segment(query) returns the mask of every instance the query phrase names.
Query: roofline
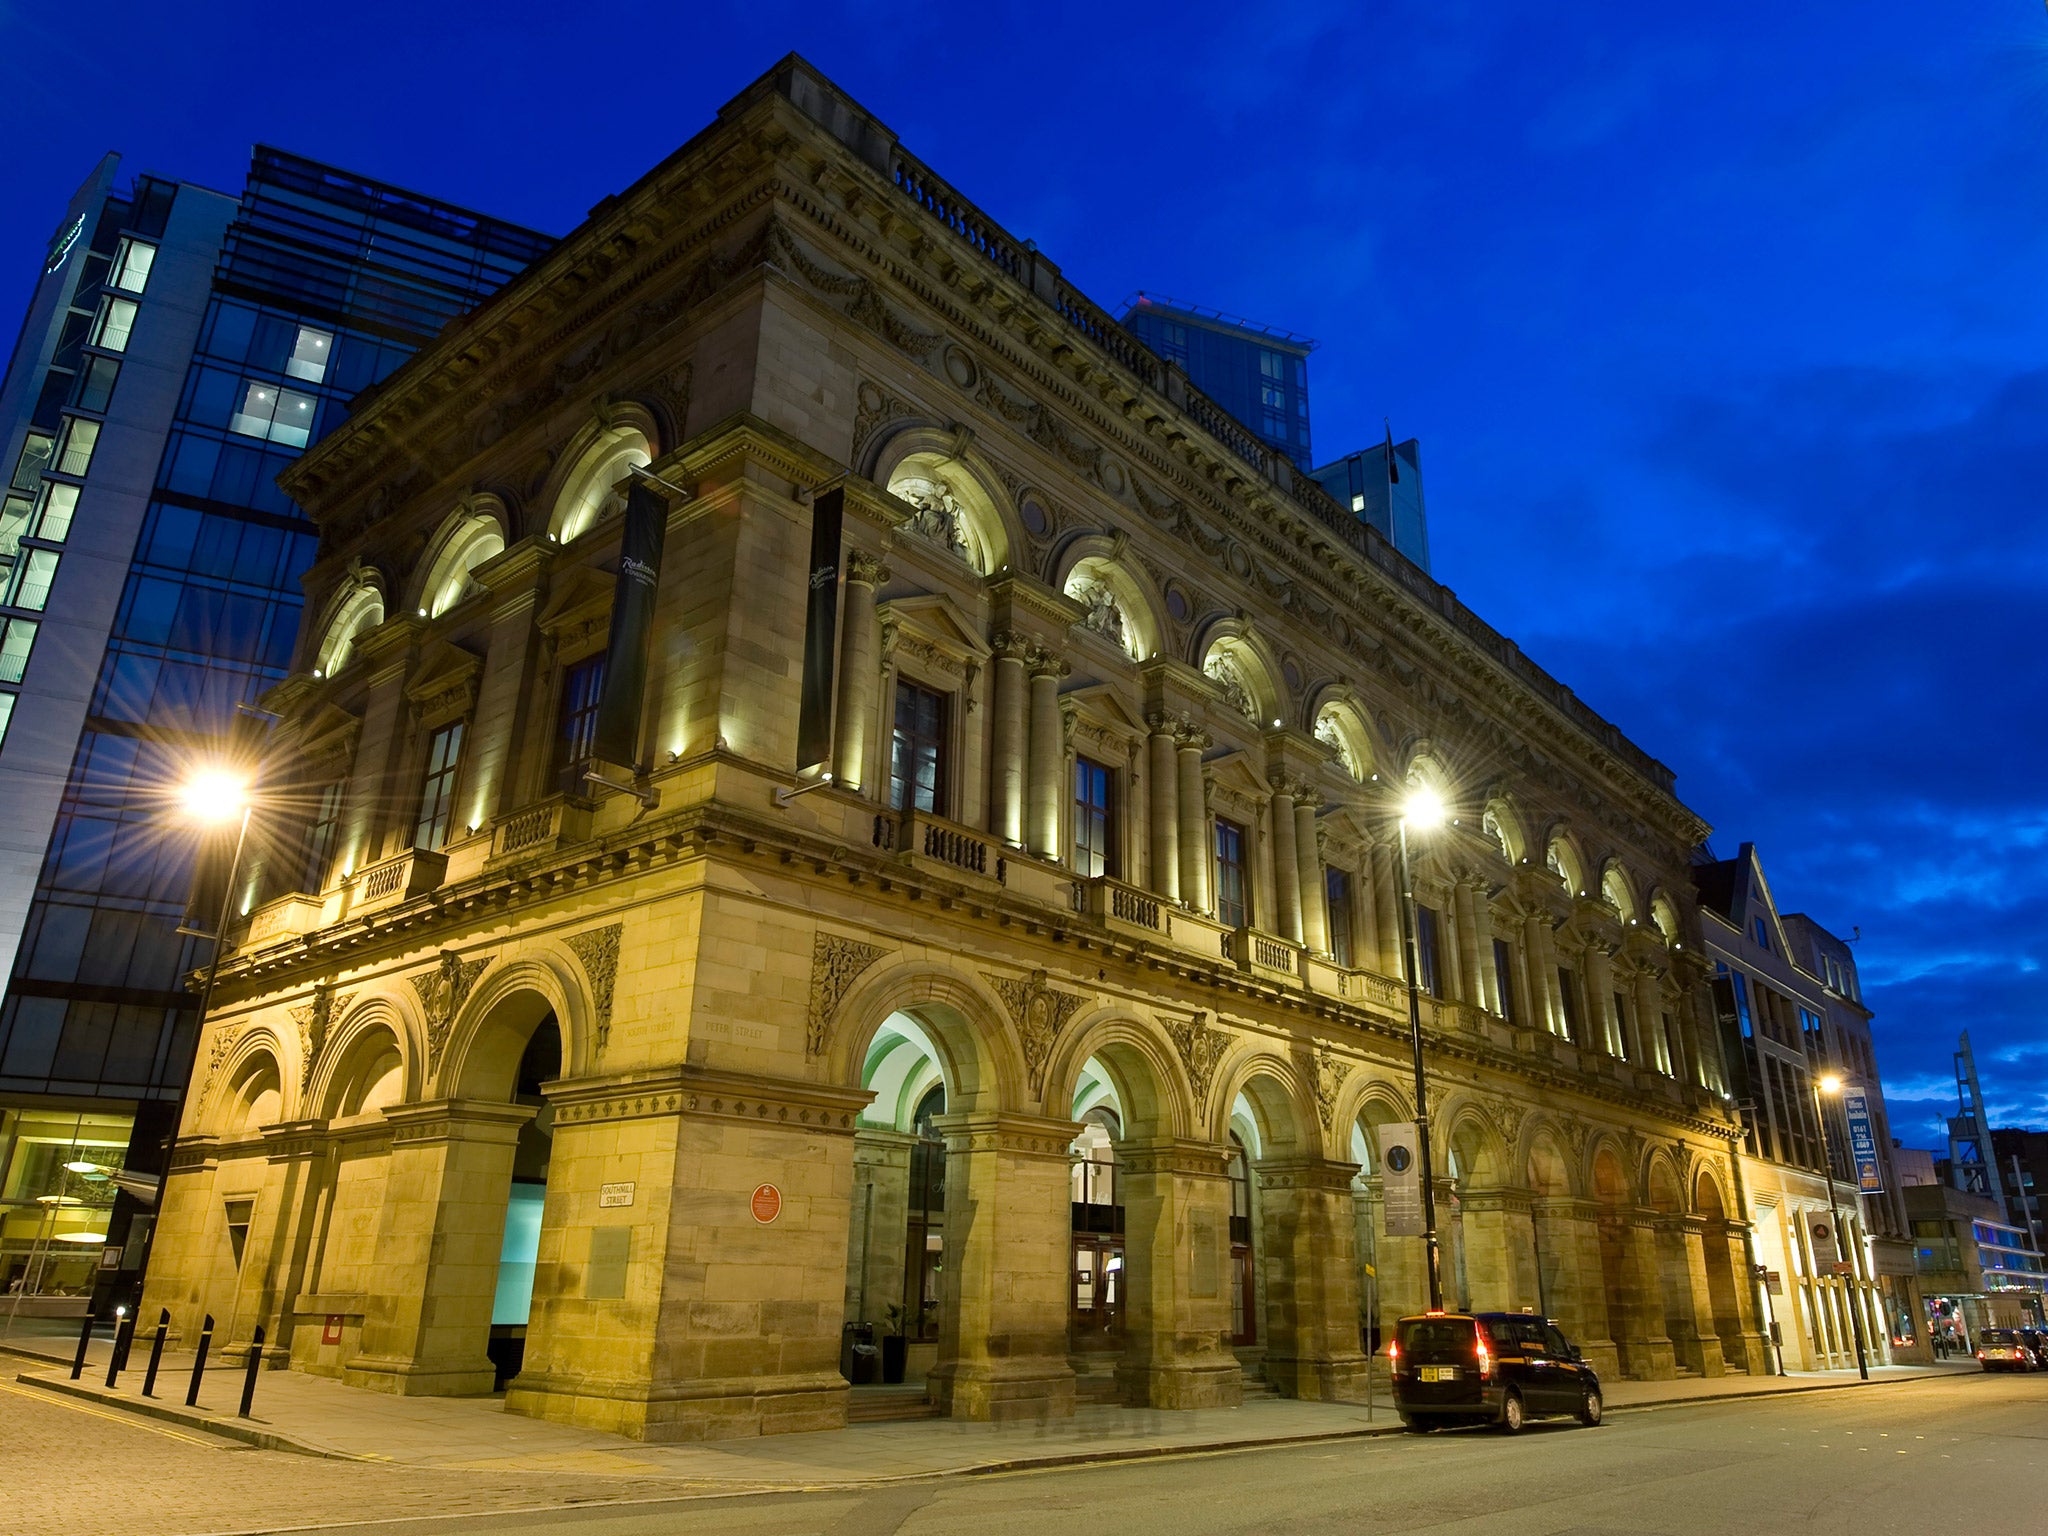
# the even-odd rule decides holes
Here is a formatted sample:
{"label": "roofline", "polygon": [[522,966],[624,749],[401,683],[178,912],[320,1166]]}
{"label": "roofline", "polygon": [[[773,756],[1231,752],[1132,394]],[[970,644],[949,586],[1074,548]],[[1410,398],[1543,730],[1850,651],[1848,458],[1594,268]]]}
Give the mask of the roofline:
{"label": "roofline", "polygon": [[1284,330],[1210,307],[1175,299],[1165,295],[1136,290],[1124,299],[1119,321],[1127,321],[1133,311],[1139,308],[1155,308],[1179,313],[1195,319],[1226,325],[1233,329],[1268,340],[1276,341],[1305,356],[1319,347],[1319,342],[1300,333]]}

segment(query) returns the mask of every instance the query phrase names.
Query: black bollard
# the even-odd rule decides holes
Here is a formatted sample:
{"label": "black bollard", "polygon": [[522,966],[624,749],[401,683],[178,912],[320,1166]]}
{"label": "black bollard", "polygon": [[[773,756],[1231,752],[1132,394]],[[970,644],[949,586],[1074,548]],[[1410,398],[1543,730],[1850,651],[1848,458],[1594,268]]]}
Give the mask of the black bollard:
{"label": "black bollard", "polygon": [[129,1340],[132,1334],[133,1318],[128,1315],[125,1308],[117,1309],[117,1320],[116,1333],[111,1350],[105,1384],[108,1389],[115,1388],[120,1371],[124,1368]]}
{"label": "black bollard", "polygon": [[71,1372],[70,1380],[77,1380],[81,1377],[85,1362],[95,1323],[93,1316],[88,1312],[82,1325],[77,1349]]}
{"label": "black bollard", "polygon": [[141,1395],[145,1397],[153,1396],[153,1391],[165,1346],[170,1318],[168,1308],[160,1309],[160,1320],[156,1330]]}
{"label": "black bollard", "polygon": [[198,1343],[185,1402],[188,1407],[196,1407],[214,1326],[214,1320],[212,1314],[205,1314],[202,1332]]}
{"label": "black bollard", "polygon": [[249,1419],[257,1377],[261,1362],[265,1332],[259,1324],[255,1329],[248,1355],[238,1416]]}

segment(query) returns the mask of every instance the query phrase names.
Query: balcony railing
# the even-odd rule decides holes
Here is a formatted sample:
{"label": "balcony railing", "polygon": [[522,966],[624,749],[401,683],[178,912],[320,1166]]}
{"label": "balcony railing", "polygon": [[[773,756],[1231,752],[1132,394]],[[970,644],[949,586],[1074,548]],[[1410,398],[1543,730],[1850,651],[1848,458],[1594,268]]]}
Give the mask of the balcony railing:
{"label": "balcony railing", "polygon": [[353,876],[349,883],[348,913],[355,915],[400,903],[438,888],[446,877],[447,857],[443,853],[410,848],[396,857],[366,867]]}
{"label": "balcony railing", "polygon": [[1004,884],[1008,873],[1002,845],[988,835],[918,810],[877,812],[873,824],[873,845],[879,850],[941,865],[948,869]]}
{"label": "balcony railing", "polygon": [[491,858],[496,860],[551,851],[568,843],[582,840],[589,835],[592,807],[586,801],[562,795],[557,795],[502,816],[494,823]]}
{"label": "balcony railing", "polygon": [[1075,884],[1075,910],[1082,915],[1100,920],[1112,926],[1134,929],[1163,938],[1170,936],[1169,905],[1155,895],[1110,877],[1079,879]]}
{"label": "balcony railing", "polygon": [[265,949],[309,933],[320,925],[326,903],[318,896],[297,891],[278,898],[257,909],[251,916],[240,947],[245,950]]}
{"label": "balcony railing", "polygon": [[1271,979],[1299,982],[1302,976],[1302,950],[1300,946],[1252,927],[1240,927],[1230,937],[1230,954],[1241,970]]}

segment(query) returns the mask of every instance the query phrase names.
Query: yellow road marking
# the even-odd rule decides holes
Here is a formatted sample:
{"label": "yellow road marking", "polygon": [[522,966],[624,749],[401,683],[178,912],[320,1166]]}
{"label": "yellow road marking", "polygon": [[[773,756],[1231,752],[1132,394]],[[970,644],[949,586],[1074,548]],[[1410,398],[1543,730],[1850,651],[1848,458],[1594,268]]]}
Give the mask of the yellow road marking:
{"label": "yellow road marking", "polygon": [[62,1407],[164,1436],[203,1448],[219,1448],[216,1443],[172,1428],[139,1415],[111,1412],[56,1392],[34,1391],[0,1382],[0,1390],[47,1404]]}

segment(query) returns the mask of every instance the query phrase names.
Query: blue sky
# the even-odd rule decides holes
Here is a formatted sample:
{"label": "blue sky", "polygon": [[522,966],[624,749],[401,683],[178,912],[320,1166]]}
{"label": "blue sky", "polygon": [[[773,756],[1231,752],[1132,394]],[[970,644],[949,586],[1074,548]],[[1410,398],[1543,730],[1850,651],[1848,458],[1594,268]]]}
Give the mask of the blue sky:
{"label": "blue sky", "polygon": [[232,190],[259,139],[559,233],[670,150],[783,51],[803,51],[874,110],[911,148],[1107,306],[1145,286],[1318,336],[1310,383],[1320,457],[1377,440],[1382,416],[1422,440],[1438,577],[1678,772],[1681,794],[1716,827],[1717,852],[1756,840],[1779,900],[1846,934],[1853,928],[1899,1133],[1935,1144],[1956,1030],[1971,1028],[1991,1105],[2006,1119],[2048,1125],[2042,915],[2048,888],[2048,667],[2042,660],[2048,481],[2048,19],[2037,0],[1933,8],[1886,0],[1673,7],[1462,0],[1320,5],[665,6],[367,5],[345,9],[100,4],[88,26],[54,4],[0,0],[0,323],[10,338],[59,209],[99,154]]}

